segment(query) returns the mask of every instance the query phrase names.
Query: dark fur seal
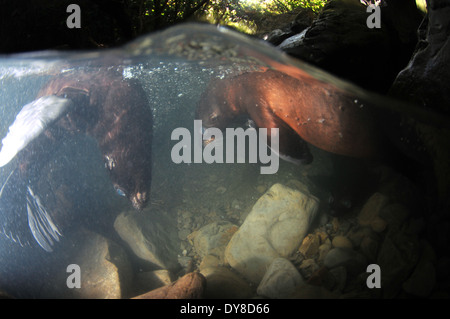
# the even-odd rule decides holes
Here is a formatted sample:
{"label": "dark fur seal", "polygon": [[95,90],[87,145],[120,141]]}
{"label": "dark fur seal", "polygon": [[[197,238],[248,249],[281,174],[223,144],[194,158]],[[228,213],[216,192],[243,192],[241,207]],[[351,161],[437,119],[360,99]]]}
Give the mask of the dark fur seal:
{"label": "dark fur seal", "polygon": [[28,222],[25,214],[19,215],[3,207],[0,217],[5,235],[21,241],[20,236],[11,231],[18,224],[27,222],[37,242],[46,250],[50,250],[54,240],[58,240],[60,232],[38,195],[33,193],[31,185],[27,185],[30,176],[39,171],[50,158],[55,147],[64,140],[65,133],[83,133],[91,135],[97,141],[113,184],[119,194],[127,197],[136,209],[142,209],[148,201],[151,178],[152,116],[145,93],[137,81],[123,78],[121,74],[110,70],[101,69],[93,71],[75,71],[57,76],[50,80],[39,92],[36,100],[25,106],[16,118],[3,142],[3,146],[0,155],[0,167],[4,165],[17,155],[18,167],[8,176],[15,181],[7,181],[0,192],[1,203],[5,200],[4,188],[8,183],[21,184],[27,192],[27,200]]}
{"label": "dark fur seal", "polygon": [[300,78],[291,76],[279,71],[269,69],[263,72],[249,72],[234,77],[213,80],[201,97],[196,112],[196,118],[201,119],[204,126],[224,129],[231,119],[244,114],[251,118],[259,128],[279,128],[279,135],[280,155],[301,163],[310,163],[312,158],[306,142],[327,151],[338,154],[357,157],[370,157],[377,154],[379,142],[372,116],[361,103],[333,85],[322,82],[301,73],[297,74]]}

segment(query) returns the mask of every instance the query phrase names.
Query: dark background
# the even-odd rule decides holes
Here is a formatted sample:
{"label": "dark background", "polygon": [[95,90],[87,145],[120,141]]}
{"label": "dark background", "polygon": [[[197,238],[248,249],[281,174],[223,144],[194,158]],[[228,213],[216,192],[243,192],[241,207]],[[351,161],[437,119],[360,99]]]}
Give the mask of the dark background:
{"label": "dark background", "polygon": [[[158,30],[193,17],[195,13],[211,1],[206,0],[196,1],[175,1],[179,6],[166,6],[167,1],[121,0],[86,0],[82,1],[66,0],[42,0],[38,1],[10,0],[0,0],[0,52],[5,53],[19,52],[48,49],[86,49],[117,46],[147,32]],[[69,29],[65,23],[70,14],[66,12],[68,4],[78,4],[81,9],[81,29]]]}
{"label": "dark background", "polygon": [[[217,22],[224,18],[230,18],[225,13],[231,10],[236,14],[236,10],[243,10],[238,0],[170,0],[41,0],[37,1],[21,0],[0,0],[0,53],[8,53],[50,49],[90,49],[116,46],[127,42],[143,34],[162,29],[181,22],[202,20],[207,10],[214,12]],[[71,13],[65,12],[70,4],[76,4],[80,6],[81,12],[81,29],[68,29],[66,22]],[[243,13],[238,11],[237,15]]]}

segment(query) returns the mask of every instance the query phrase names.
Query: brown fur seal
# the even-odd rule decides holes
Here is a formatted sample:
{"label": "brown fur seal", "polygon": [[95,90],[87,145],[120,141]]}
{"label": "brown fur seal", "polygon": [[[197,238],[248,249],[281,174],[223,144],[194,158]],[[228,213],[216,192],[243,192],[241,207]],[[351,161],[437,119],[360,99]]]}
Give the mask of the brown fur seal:
{"label": "brown fur seal", "polygon": [[298,77],[293,77],[278,71],[269,69],[263,72],[251,72],[224,79],[216,79],[211,82],[201,97],[196,112],[196,118],[201,119],[204,127],[216,127],[221,129],[225,128],[232,118],[244,114],[250,117],[258,127],[267,128],[280,128],[280,154],[306,163],[310,162],[312,158],[305,141],[324,150],[338,154],[357,157],[370,157],[377,154],[379,141],[371,115],[366,107],[343,91],[332,85],[298,73]]}
{"label": "brown fur seal", "polygon": [[[3,145],[0,155],[0,166],[6,165],[17,153],[18,167],[13,175],[16,183],[25,181],[42,167],[51,156],[51,152],[57,144],[62,142],[66,133],[85,133],[95,138],[105,161],[105,166],[109,171],[111,180],[118,193],[127,197],[136,209],[142,209],[147,203],[151,180],[152,117],[145,93],[137,81],[123,78],[120,73],[104,69],[92,71],[74,71],[54,77],[38,92],[37,99],[24,107],[11,126],[8,134],[3,140]],[[37,242],[46,250],[51,250],[53,239],[58,240],[59,230],[46,210],[43,203],[28,185],[28,224]],[[13,227],[14,219],[3,207],[0,219],[6,221],[2,224]],[[0,200],[4,200],[5,195],[0,193]],[[8,236],[7,229],[2,232]]]}

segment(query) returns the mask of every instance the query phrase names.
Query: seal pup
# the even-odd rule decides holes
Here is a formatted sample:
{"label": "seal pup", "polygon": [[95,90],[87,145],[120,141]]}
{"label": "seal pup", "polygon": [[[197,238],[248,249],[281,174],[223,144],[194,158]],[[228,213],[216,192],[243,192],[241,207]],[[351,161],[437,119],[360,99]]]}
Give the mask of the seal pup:
{"label": "seal pup", "polygon": [[196,118],[201,119],[205,128],[216,127],[222,129],[234,118],[243,114],[251,118],[257,127],[268,128],[279,128],[279,139],[281,157],[297,163],[306,164],[312,162],[312,156],[308,148],[307,142],[326,151],[342,155],[357,157],[370,157],[376,155],[379,149],[379,135],[376,131],[372,115],[368,109],[359,101],[335,86],[302,74],[300,78],[296,78],[279,71],[268,69],[267,70],[244,73],[233,77],[212,80],[201,96],[196,111]]}
{"label": "seal pup", "polygon": [[[0,216],[1,232],[22,245],[30,241],[23,229],[27,227],[39,245],[47,251],[51,251],[53,243],[59,240],[61,232],[39,196],[33,192],[32,179],[51,158],[53,150],[67,138],[67,134],[85,133],[95,138],[97,142],[113,185],[119,195],[126,196],[131,202],[134,208],[140,210],[147,204],[151,181],[152,116],[145,92],[137,81],[132,79],[124,79],[120,73],[116,71],[101,68],[96,70],[78,70],[59,75],[51,79],[39,92],[36,99],[23,107],[10,127],[7,135],[2,141],[2,148],[0,152],[0,168],[17,157],[17,166],[9,175],[0,192]],[[16,208],[7,205],[15,202],[23,204]]]}

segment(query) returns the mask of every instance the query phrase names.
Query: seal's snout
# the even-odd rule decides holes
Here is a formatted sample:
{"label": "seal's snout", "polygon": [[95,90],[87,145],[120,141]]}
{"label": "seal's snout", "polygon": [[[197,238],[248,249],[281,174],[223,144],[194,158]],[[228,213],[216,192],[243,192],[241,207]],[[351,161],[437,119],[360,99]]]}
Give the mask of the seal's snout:
{"label": "seal's snout", "polygon": [[209,138],[205,138],[204,135],[207,130],[207,128],[203,126],[202,126],[200,131],[203,141],[203,147],[204,147],[213,141],[214,141],[215,137],[214,135],[210,136]]}
{"label": "seal's snout", "polygon": [[215,138],[213,135],[212,137],[208,139],[204,139],[203,142],[203,147],[204,147],[209,144],[215,140]]}
{"label": "seal's snout", "polygon": [[134,208],[138,210],[142,210],[146,205],[148,200],[146,192],[137,192],[136,194],[131,197],[131,201]]}

